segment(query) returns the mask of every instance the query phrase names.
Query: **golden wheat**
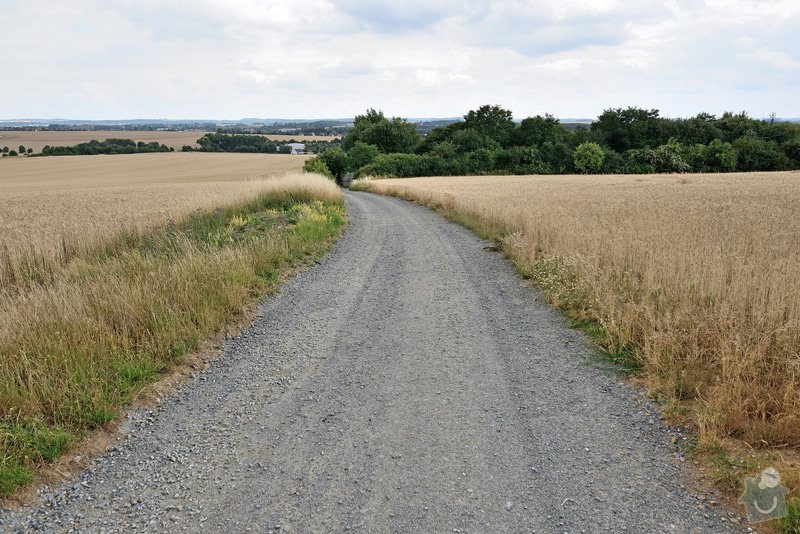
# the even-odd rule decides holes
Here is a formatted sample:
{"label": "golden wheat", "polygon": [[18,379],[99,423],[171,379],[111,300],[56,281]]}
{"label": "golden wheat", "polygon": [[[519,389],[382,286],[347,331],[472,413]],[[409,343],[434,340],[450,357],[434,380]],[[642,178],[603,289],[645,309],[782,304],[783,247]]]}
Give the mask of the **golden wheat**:
{"label": "golden wheat", "polygon": [[113,238],[122,230],[143,230],[194,210],[234,202],[258,193],[277,175],[300,170],[306,158],[302,156],[199,153],[111,155],[17,159],[5,158],[0,164],[0,284],[2,286],[4,264],[15,261],[22,256],[39,258],[46,261],[64,252],[65,247],[74,253],[74,248],[86,249]]}
{"label": "golden wheat", "polygon": [[[173,365],[202,341],[236,319],[243,305],[272,287],[298,265],[321,254],[344,225],[341,190],[333,182],[319,175],[292,173],[247,182],[229,175],[229,183],[203,180],[218,171],[221,178],[225,159],[235,168],[246,160],[221,156],[189,160],[206,164],[187,169],[185,164],[165,174],[129,174],[124,196],[111,209],[103,205],[118,192],[106,184],[124,175],[121,167],[71,183],[92,184],[73,195],[69,180],[61,181],[58,173],[38,177],[43,184],[52,183],[55,193],[30,182],[28,195],[21,197],[30,211],[19,210],[20,216],[38,214],[38,193],[43,193],[57,216],[79,218],[87,232],[74,234],[77,244],[69,255],[14,258],[0,253],[0,265],[13,275],[0,280],[0,437],[0,498],[33,479],[30,471],[60,455],[88,431],[109,423],[146,382]],[[133,224],[160,227],[146,233],[132,232]],[[160,210],[167,210],[178,219],[167,226]],[[123,159],[94,157],[93,166],[104,160],[118,165]],[[261,157],[250,162],[262,168],[267,160]],[[97,211],[80,203],[87,196]],[[217,209],[195,213],[193,209],[213,206]],[[192,180],[185,180],[186,172],[196,173]],[[121,233],[115,233],[113,223],[120,223]],[[139,157],[129,161],[141,166]],[[179,192],[184,198],[169,198]],[[101,230],[109,231],[103,241]]]}
{"label": "golden wheat", "polygon": [[800,446],[800,194],[800,172],[709,175],[465,177],[445,177],[369,181],[368,189],[403,196],[460,212],[503,231],[506,252],[543,287],[555,303],[571,310],[575,317],[599,322],[610,335],[607,348],[614,351],[634,349],[652,394],[666,400],[699,399],[696,423],[703,436],[711,440],[734,435],[756,446]]}

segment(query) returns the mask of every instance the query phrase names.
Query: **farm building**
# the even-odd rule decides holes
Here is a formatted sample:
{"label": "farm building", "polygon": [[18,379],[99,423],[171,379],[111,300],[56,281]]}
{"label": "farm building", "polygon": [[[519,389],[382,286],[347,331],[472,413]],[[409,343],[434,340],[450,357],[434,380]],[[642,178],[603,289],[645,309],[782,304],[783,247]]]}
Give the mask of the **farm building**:
{"label": "farm building", "polygon": [[299,155],[306,154],[306,145],[303,143],[290,143],[286,144],[291,148],[291,154],[295,155]]}

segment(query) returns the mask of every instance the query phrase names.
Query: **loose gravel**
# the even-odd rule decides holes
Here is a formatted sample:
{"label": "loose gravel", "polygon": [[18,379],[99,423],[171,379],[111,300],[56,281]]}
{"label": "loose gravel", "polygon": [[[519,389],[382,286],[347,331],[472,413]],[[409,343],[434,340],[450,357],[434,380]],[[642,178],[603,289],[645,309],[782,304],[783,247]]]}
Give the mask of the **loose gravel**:
{"label": "loose gravel", "polygon": [[153,409],[132,411],[121,426],[116,444],[73,481],[40,490],[41,505],[0,512],[0,530],[10,532],[202,532],[741,532],[740,516],[697,488],[655,406],[593,358],[589,344],[517,276],[506,261],[470,232],[415,204],[365,193],[346,193],[351,224],[330,255],[317,266],[298,275],[262,305],[252,326],[228,342],[211,368]]}

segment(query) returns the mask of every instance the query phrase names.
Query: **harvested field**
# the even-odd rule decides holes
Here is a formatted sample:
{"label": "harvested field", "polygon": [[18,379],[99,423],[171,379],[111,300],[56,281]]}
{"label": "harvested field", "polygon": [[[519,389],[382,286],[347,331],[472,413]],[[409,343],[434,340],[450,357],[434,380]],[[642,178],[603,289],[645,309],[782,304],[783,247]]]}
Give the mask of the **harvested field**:
{"label": "harvested field", "polygon": [[22,252],[42,251],[48,256],[63,250],[65,240],[73,246],[86,247],[110,237],[120,229],[141,228],[166,222],[170,218],[176,218],[195,209],[221,205],[250,197],[264,187],[264,179],[270,176],[300,170],[306,156],[243,154],[194,153],[160,153],[106,156],[81,156],[42,158],[7,158],[0,163],[0,249],[15,255]]}
{"label": "harvested field", "polygon": [[[55,146],[71,146],[93,140],[102,141],[111,138],[131,139],[137,142],[157,142],[179,150],[185,145],[196,147],[196,141],[206,133],[201,131],[18,131],[0,130],[0,148],[7,146],[15,151],[21,144],[37,153],[46,145]],[[278,141],[296,140],[300,142],[310,140],[332,140],[336,137],[324,136],[278,135],[266,135],[267,138]]]}
{"label": "harvested field", "polygon": [[457,219],[489,235],[501,236],[504,250],[545,292],[549,298],[589,331],[611,358],[640,369],[651,394],[679,413],[688,402],[695,413],[694,422],[707,443],[733,436],[755,447],[797,447],[800,443],[800,292],[800,216],[800,172],[711,175],[443,177],[368,181],[365,188],[420,201],[444,209]]}

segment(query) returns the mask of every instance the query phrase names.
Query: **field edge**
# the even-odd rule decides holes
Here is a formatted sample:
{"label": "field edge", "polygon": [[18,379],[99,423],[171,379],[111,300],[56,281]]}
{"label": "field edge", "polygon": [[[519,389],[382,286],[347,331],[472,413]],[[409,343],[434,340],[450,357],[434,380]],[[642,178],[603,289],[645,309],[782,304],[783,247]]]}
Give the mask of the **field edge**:
{"label": "field edge", "polygon": [[[157,355],[133,348],[128,355],[118,352],[108,375],[113,383],[92,391],[95,395],[100,389],[110,394],[91,415],[98,414],[98,419],[82,420],[83,412],[71,420],[62,414],[54,420],[51,413],[37,414],[35,408],[16,407],[7,395],[11,388],[8,380],[0,384],[0,469],[0,506],[15,506],[28,502],[37,487],[63,479],[85,466],[88,459],[104,451],[111,442],[120,416],[127,408],[156,404],[193,374],[205,368],[225,338],[249,324],[258,303],[281,287],[286,280],[316,262],[329,251],[346,226],[343,198],[338,188],[326,186],[320,189],[297,187],[292,191],[273,191],[247,202],[192,214],[175,226],[169,225],[142,236],[123,236],[111,254],[95,251],[100,257],[78,257],[69,263],[97,263],[98,270],[122,257],[121,262],[139,260],[148,254],[163,266],[176,260],[174,248],[184,247],[190,262],[199,263],[216,254],[221,257],[214,265],[221,269],[230,264],[237,268],[221,278],[233,284],[227,289],[236,294],[229,300],[225,298],[209,320],[207,308],[221,303],[209,302],[197,310],[202,316],[200,327],[188,329],[177,327],[174,335],[162,332],[152,336],[152,345],[167,348]],[[70,328],[56,322],[49,325],[57,337]],[[8,354],[9,345],[0,343],[0,354]],[[36,329],[26,340],[35,343]],[[49,399],[50,404],[56,404],[64,399]]]}
{"label": "field edge", "polygon": [[[479,237],[492,243],[491,248],[503,254],[520,276],[540,289],[552,306],[565,316],[565,325],[581,331],[597,350],[596,359],[612,364],[621,378],[646,391],[646,386],[640,378],[643,370],[637,361],[635,347],[620,344],[602,324],[578,313],[562,301],[555,302],[548,293],[547,288],[538,283],[529,266],[524,265],[515,253],[513,241],[508,238],[514,235],[514,231],[466,209],[458,209],[455,203],[431,196],[417,195],[408,187],[394,185],[377,188],[372,184],[383,180],[369,178],[353,181],[350,190],[390,196],[426,207],[473,232]],[[800,468],[793,462],[784,460],[781,449],[768,449],[757,452],[746,442],[730,438],[701,439],[695,422],[692,404],[687,402],[665,401],[648,394],[657,403],[667,424],[688,430],[694,437],[674,443],[675,449],[685,455],[701,473],[709,473],[712,483],[722,491],[733,509],[740,509],[737,499],[740,495],[746,478],[753,476],[768,465],[780,465],[782,474],[789,474],[792,480],[800,479]],[[782,534],[800,534],[800,498],[791,498],[787,503],[790,513],[785,519],[773,521],[769,529]],[[573,277],[568,267],[558,262],[545,259],[540,267],[550,272],[558,272],[560,276]],[[798,495],[800,485],[789,483],[789,495]]]}

